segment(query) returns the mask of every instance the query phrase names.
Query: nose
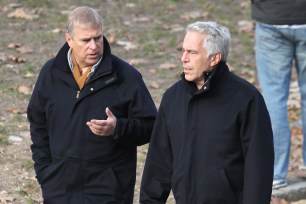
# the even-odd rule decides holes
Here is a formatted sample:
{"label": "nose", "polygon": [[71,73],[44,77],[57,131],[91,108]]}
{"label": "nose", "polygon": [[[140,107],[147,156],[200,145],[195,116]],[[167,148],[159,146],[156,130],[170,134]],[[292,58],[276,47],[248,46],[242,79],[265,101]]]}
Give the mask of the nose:
{"label": "nose", "polygon": [[89,47],[94,50],[95,49],[97,48],[97,44],[94,39],[91,39],[89,43]]}
{"label": "nose", "polygon": [[188,57],[187,52],[183,51],[182,54],[181,58],[181,62],[184,63],[188,62]]}

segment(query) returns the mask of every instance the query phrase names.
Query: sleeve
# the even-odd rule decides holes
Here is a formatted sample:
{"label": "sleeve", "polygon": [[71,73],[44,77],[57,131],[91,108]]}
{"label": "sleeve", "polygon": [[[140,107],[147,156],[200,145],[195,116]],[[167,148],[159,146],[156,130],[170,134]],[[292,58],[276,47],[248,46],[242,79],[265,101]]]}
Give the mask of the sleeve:
{"label": "sleeve", "polygon": [[144,204],[151,203],[160,203],[158,204],[166,203],[168,197],[171,189],[171,179],[173,170],[172,169],[173,158],[172,151],[167,129],[165,118],[165,114],[161,105],[153,131],[152,136],[150,143],[146,160],[142,179],[141,183],[140,196],[140,203]]}
{"label": "sleeve", "polygon": [[[152,98],[145,84],[140,76],[129,79],[130,83],[134,83],[128,85],[131,87],[122,87],[125,89],[121,93],[128,92],[133,95],[127,98],[131,98],[128,109],[128,117],[121,118],[117,118],[117,121],[115,133],[112,137],[115,141],[125,145],[142,145],[148,143],[150,139],[153,127],[156,117],[157,111]],[[109,108],[112,110],[112,107]]]}
{"label": "sleeve", "polygon": [[259,92],[249,104],[246,111],[243,115],[241,123],[241,138],[245,161],[244,185],[243,204],[270,204],[273,177],[274,159],[273,137],[270,119],[265,103],[261,94]]}
{"label": "sleeve", "polygon": [[28,120],[30,124],[30,131],[32,143],[31,148],[32,154],[32,158],[34,162],[34,167],[37,177],[39,183],[41,183],[41,176],[42,170],[48,166],[52,161],[50,152],[49,141],[48,130],[47,125],[46,116],[39,92],[39,88],[43,80],[41,74],[40,75],[37,81],[34,89],[28,106],[27,113]]}

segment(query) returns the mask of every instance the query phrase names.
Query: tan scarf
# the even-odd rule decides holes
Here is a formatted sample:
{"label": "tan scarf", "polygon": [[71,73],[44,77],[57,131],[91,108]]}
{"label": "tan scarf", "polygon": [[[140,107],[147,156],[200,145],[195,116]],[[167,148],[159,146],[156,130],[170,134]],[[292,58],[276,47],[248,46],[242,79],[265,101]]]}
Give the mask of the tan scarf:
{"label": "tan scarf", "polygon": [[76,81],[78,85],[80,90],[83,88],[86,83],[88,77],[88,73],[90,72],[92,67],[91,66],[87,68],[86,72],[82,74],[81,68],[79,66],[75,58],[75,56],[73,52],[73,51],[71,52],[73,65],[74,67],[72,72],[74,77],[74,78]]}

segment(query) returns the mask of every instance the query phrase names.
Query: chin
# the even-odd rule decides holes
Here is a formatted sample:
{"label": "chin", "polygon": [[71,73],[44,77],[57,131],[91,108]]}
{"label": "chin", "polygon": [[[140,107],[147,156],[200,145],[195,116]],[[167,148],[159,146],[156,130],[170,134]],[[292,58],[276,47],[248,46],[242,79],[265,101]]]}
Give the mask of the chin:
{"label": "chin", "polygon": [[185,74],[185,80],[191,82],[195,80],[191,77],[187,77],[189,76]]}
{"label": "chin", "polygon": [[98,62],[98,59],[91,59],[87,61],[87,63],[93,65]]}

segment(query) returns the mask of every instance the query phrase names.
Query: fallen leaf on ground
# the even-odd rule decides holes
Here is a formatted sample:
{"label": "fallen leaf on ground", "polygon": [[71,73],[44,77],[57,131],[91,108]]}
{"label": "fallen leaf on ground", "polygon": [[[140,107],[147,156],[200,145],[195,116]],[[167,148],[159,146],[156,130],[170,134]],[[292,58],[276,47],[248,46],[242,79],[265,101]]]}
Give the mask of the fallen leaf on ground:
{"label": "fallen leaf on ground", "polygon": [[15,11],[9,14],[8,13],[8,18],[20,18],[24,19],[31,20],[35,19],[39,17],[38,15],[32,14],[28,11],[23,8],[17,8]]}
{"label": "fallen leaf on ground", "polygon": [[56,29],[51,30],[52,33],[57,34],[64,32],[59,28],[54,28]]}
{"label": "fallen leaf on ground", "polygon": [[208,12],[196,11],[192,11],[194,12],[190,12],[183,15],[182,18],[188,20],[200,19],[204,19],[208,18],[209,14]]}
{"label": "fallen leaf on ground", "polygon": [[125,50],[131,50],[136,49],[139,47],[137,45],[132,43],[133,42],[123,41],[119,40],[118,42],[117,40],[117,44],[124,47]]}
{"label": "fallen leaf on ground", "polygon": [[290,204],[290,203],[283,199],[275,197],[272,197],[271,200],[270,204]]}
{"label": "fallen leaf on ground", "polygon": [[25,109],[21,109],[9,108],[7,109],[6,110],[6,111],[11,113],[22,114],[27,112],[27,110]]}
{"label": "fallen leaf on ground", "polygon": [[26,59],[24,58],[18,57],[13,55],[9,55],[11,56],[8,56],[8,59],[14,62],[18,63],[22,63],[26,62]]}
{"label": "fallen leaf on ground", "polygon": [[13,49],[21,47],[21,45],[16,43],[10,43],[7,47],[11,49]]}
{"label": "fallen leaf on ground", "polygon": [[0,202],[1,204],[5,204],[13,202],[13,201],[16,199],[8,195],[9,194],[5,191],[2,191],[0,194]]}
{"label": "fallen leaf on ground", "polygon": [[108,41],[111,45],[116,43],[116,36],[115,35],[111,35],[108,37]]}
{"label": "fallen leaf on ground", "polygon": [[153,81],[155,82],[151,82],[150,85],[151,88],[158,89],[160,88],[160,86],[157,82]]}
{"label": "fallen leaf on ground", "polygon": [[162,69],[171,70],[175,68],[177,66],[175,64],[169,63],[163,63],[165,64],[161,64],[159,68]]}
{"label": "fallen leaf on ground", "polygon": [[32,50],[28,48],[24,47],[20,47],[16,49],[19,53],[26,54],[32,53]]}
{"label": "fallen leaf on ground", "polygon": [[24,86],[19,86],[18,89],[19,93],[21,93],[27,95],[31,95],[32,92],[32,88],[31,88]]}
{"label": "fallen leaf on ground", "polygon": [[135,66],[147,63],[147,60],[143,59],[131,59],[130,61],[129,59],[129,64],[130,64],[134,66]]}

